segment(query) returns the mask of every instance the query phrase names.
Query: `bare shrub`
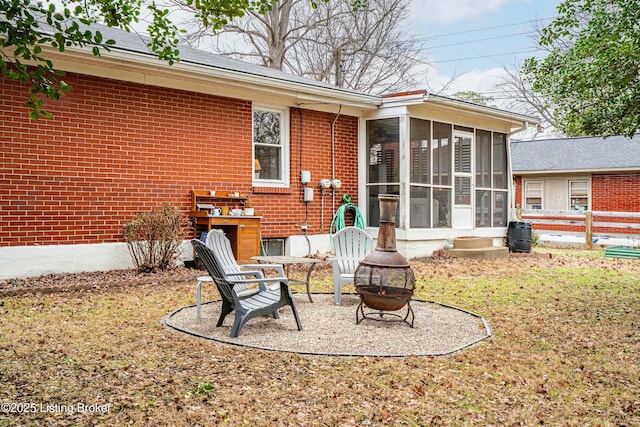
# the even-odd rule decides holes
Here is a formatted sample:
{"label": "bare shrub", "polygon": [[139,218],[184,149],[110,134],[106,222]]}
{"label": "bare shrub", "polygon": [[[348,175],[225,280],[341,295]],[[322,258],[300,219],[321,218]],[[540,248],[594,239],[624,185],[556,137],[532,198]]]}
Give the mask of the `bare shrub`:
{"label": "bare shrub", "polygon": [[164,271],[175,266],[175,262],[179,254],[178,248],[183,239],[186,223],[180,209],[175,206],[168,204],[163,207],[139,214],[132,220],[124,224],[123,235],[136,267],[140,272],[154,272],[160,270]]}

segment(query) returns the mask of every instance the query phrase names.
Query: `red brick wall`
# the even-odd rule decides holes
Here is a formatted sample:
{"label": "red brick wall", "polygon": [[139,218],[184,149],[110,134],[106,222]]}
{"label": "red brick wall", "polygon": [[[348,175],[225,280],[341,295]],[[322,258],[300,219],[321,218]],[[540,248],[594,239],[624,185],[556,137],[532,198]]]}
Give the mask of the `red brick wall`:
{"label": "red brick wall", "polygon": [[636,212],[640,212],[640,173],[634,174],[592,175],[592,202],[594,211]]}
{"label": "red brick wall", "polygon": [[523,196],[523,186],[522,177],[520,176],[514,176],[513,178],[514,182],[515,202],[516,207],[519,207],[524,209]]}
{"label": "red brick wall", "polygon": [[[300,138],[298,109],[291,110],[291,189],[274,192],[252,193],[252,125],[251,103],[246,101],[142,85],[68,73],[65,80],[74,90],[57,102],[47,102],[45,108],[54,115],[53,119],[29,120],[25,104],[27,90],[11,81],[0,79],[0,245],[69,244],[122,241],[120,232],[122,225],[136,214],[169,202],[179,205],[188,217],[191,189],[238,191],[250,195],[257,211],[264,212],[263,237],[282,237],[298,233],[305,218],[305,207],[299,182],[300,167],[311,172],[316,197],[309,210],[309,234],[319,232],[320,193],[317,189],[317,179],[330,176],[330,124],[335,115],[304,110],[302,138]],[[357,169],[352,167],[357,151],[357,118],[341,116],[336,124],[336,169],[344,184],[343,191],[355,195],[357,189]],[[332,216],[325,200],[325,223],[327,228]]]}

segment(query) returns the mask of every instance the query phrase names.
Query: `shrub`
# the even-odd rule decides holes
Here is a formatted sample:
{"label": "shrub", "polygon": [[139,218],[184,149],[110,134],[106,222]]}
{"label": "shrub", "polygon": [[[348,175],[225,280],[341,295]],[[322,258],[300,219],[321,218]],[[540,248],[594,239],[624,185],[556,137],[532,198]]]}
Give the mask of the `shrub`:
{"label": "shrub", "polygon": [[175,266],[175,262],[179,254],[179,246],[182,241],[186,224],[181,211],[178,207],[168,204],[163,207],[139,214],[132,220],[124,224],[123,231],[124,238],[137,269],[142,272],[154,272],[158,270],[165,270]]}
{"label": "shrub", "polygon": [[531,240],[532,238],[532,244],[531,242],[532,247],[534,247],[538,245],[539,241],[539,235],[534,231],[536,230],[532,230],[532,235]]}

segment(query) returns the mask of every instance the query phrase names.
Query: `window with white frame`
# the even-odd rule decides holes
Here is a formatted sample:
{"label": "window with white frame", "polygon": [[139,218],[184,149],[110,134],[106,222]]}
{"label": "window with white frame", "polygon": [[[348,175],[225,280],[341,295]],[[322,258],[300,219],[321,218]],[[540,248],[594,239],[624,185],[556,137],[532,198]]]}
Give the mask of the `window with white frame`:
{"label": "window with white frame", "polygon": [[400,121],[398,117],[367,121],[367,148],[368,152],[367,181],[367,210],[368,214],[367,223],[372,226],[378,226],[380,217],[378,194],[400,194],[400,140],[399,127]]}
{"label": "window with white frame", "polygon": [[524,187],[525,209],[542,209],[542,181],[524,181]]}
{"label": "window with white frame", "polygon": [[492,158],[493,164],[493,224],[494,227],[506,227],[508,219],[508,208],[507,204],[508,196],[508,171],[507,167],[508,163],[507,154],[507,135],[503,133],[492,132],[492,148],[493,154]]}
{"label": "window with white frame", "polygon": [[410,171],[409,216],[411,228],[450,228],[451,208],[451,197],[452,185],[451,181],[452,137],[452,125],[415,118],[410,118]]}
{"label": "window with white frame", "polygon": [[508,219],[507,201],[508,197],[507,178],[508,174],[507,165],[507,134],[477,129],[475,136],[475,221],[476,227],[506,227]]}
{"label": "window with white frame", "polygon": [[[409,117],[407,147],[401,147],[401,126],[408,124],[398,117],[368,120],[366,133],[368,162],[366,179],[368,224],[375,227],[379,221],[378,194],[400,194],[405,202],[398,205],[408,210],[408,223],[410,229],[431,228],[450,228],[452,224],[452,214],[456,208],[476,207],[476,227],[506,227],[508,218],[508,180],[507,134],[470,128],[413,117]],[[409,182],[408,193],[401,194],[400,171]],[[407,149],[409,162],[401,159],[400,152]],[[396,213],[401,222],[406,216]]]}
{"label": "window with white frame", "polygon": [[432,228],[447,228],[451,227],[451,221],[452,207],[451,203],[452,191],[452,185],[451,162],[452,151],[451,146],[453,128],[452,124],[433,122],[433,136],[431,144],[432,170],[432,196],[433,200],[432,217]]}
{"label": "window with white frame", "polygon": [[476,227],[490,227],[492,223],[492,207],[493,203],[492,198],[492,136],[490,131],[482,130],[477,130],[475,141],[475,184],[476,188],[475,213],[475,223]]}
{"label": "window with white frame", "polygon": [[288,110],[284,108],[253,106],[253,139],[254,161],[254,185],[288,186]]}
{"label": "window with white frame", "polygon": [[471,172],[471,150],[472,136],[463,134],[456,134],[453,139],[454,143],[454,203],[457,205],[471,205],[471,180],[472,176]]}
{"label": "window with white frame", "polygon": [[571,210],[586,211],[589,209],[588,192],[588,180],[570,180],[569,183],[570,207]]}
{"label": "window with white frame", "polygon": [[432,190],[431,185],[431,122],[427,120],[423,120],[415,118],[410,118],[410,198],[409,202],[410,222],[410,228],[426,228],[431,227],[432,220],[431,209],[432,200],[431,199]]}

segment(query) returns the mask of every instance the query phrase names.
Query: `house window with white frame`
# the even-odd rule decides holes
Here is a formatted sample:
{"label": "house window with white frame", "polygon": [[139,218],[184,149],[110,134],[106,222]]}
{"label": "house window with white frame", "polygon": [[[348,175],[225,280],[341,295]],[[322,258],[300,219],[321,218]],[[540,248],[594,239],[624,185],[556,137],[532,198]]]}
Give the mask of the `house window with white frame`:
{"label": "house window with white frame", "polygon": [[542,209],[542,181],[524,181],[524,187],[525,209]]}
{"label": "house window with white frame", "polygon": [[570,180],[569,183],[570,207],[571,210],[586,211],[589,209],[588,191],[588,180]]}
{"label": "house window with white frame", "polygon": [[288,110],[284,108],[254,106],[253,113],[254,184],[266,186],[288,186]]}

